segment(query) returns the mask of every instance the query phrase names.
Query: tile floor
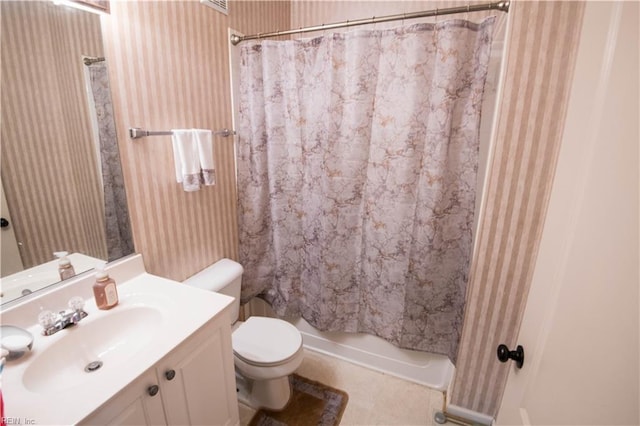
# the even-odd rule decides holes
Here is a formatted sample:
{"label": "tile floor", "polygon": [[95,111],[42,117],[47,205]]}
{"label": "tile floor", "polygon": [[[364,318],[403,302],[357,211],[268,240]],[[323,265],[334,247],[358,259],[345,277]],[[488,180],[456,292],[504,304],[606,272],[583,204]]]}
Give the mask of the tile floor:
{"label": "tile floor", "polygon": [[[444,403],[444,394],[426,387],[344,361],[337,358],[306,349],[304,362],[295,373],[308,378],[342,390],[348,393],[349,400],[340,424],[348,426],[353,425],[434,425],[434,412],[442,410]],[[244,426],[248,424],[254,413],[252,409],[240,404],[240,424]]]}

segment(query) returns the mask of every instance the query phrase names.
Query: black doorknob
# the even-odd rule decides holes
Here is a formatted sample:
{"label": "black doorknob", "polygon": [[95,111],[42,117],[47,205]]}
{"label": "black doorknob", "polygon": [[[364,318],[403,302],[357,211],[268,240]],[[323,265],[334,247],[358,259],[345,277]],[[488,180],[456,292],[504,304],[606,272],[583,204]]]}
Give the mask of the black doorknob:
{"label": "black doorknob", "polygon": [[175,370],[172,369],[167,371],[166,370],[165,375],[166,379],[170,381],[171,380],[175,378]]}
{"label": "black doorknob", "polygon": [[497,349],[497,356],[500,361],[504,363],[511,359],[515,361],[518,369],[522,368],[524,363],[524,348],[520,345],[517,346],[516,350],[510,351],[508,347],[504,344],[500,344]]}
{"label": "black doorknob", "polygon": [[153,385],[148,387],[148,394],[153,397],[154,396],[159,392],[159,388],[157,385]]}
{"label": "black doorknob", "polygon": [[9,224],[10,224],[8,220],[2,217],[1,219],[0,217],[0,228],[4,228],[9,226]]}

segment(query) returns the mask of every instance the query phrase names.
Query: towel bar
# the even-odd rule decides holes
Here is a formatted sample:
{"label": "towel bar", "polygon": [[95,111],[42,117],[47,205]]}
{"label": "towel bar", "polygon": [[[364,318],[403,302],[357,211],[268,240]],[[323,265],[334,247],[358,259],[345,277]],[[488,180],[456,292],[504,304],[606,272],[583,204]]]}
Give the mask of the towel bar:
{"label": "towel bar", "polygon": [[[172,131],[154,131],[144,130],[140,128],[129,128],[129,135],[131,139],[136,139],[149,136],[168,135],[172,135]],[[218,136],[227,137],[236,134],[235,130],[223,129],[221,130],[212,132],[213,136]]]}

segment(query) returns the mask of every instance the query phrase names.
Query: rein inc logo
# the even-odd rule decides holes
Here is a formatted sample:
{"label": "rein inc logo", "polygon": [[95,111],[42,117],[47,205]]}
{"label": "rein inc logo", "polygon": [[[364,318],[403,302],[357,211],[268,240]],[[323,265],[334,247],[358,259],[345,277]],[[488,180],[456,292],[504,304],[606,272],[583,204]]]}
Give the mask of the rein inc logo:
{"label": "rein inc logo", "polygon": [[35,419],[30,418],[12,417],[2,417],[1,419],[2,423],[0,424],[5,425],[34,425],[36,424]]}

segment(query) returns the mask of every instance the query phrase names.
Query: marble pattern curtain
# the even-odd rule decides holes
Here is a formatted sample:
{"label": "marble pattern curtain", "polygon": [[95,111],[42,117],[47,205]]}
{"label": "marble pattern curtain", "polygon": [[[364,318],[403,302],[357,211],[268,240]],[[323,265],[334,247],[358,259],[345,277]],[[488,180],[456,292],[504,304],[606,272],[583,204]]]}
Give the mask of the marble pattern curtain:
{"label": "marble pattern curtain", "polygon": [[103,188],[106,238],[108,257],[108,261],[119,259],[134,252],[133,238],[130,224],[122,171],[117,141],[117,137],[107,67],[104,61],[88,65],[90,84],[97,121]]}
{"label": "marble pattern curtain", "polygon": [[362,30],[304,40],[251,42],[241,44],[240,111],[238,166],[240,261],[244,265],[243,302],[259,294],[282,316],[301,316],[319,330],[361,332],[377,335],[400,347],[446,354],[454,361],[461,329],[472,242],[480,111],[489,58],[494,17],[477,24],[456,19],[435,24],[419,24],[388,30]]}

